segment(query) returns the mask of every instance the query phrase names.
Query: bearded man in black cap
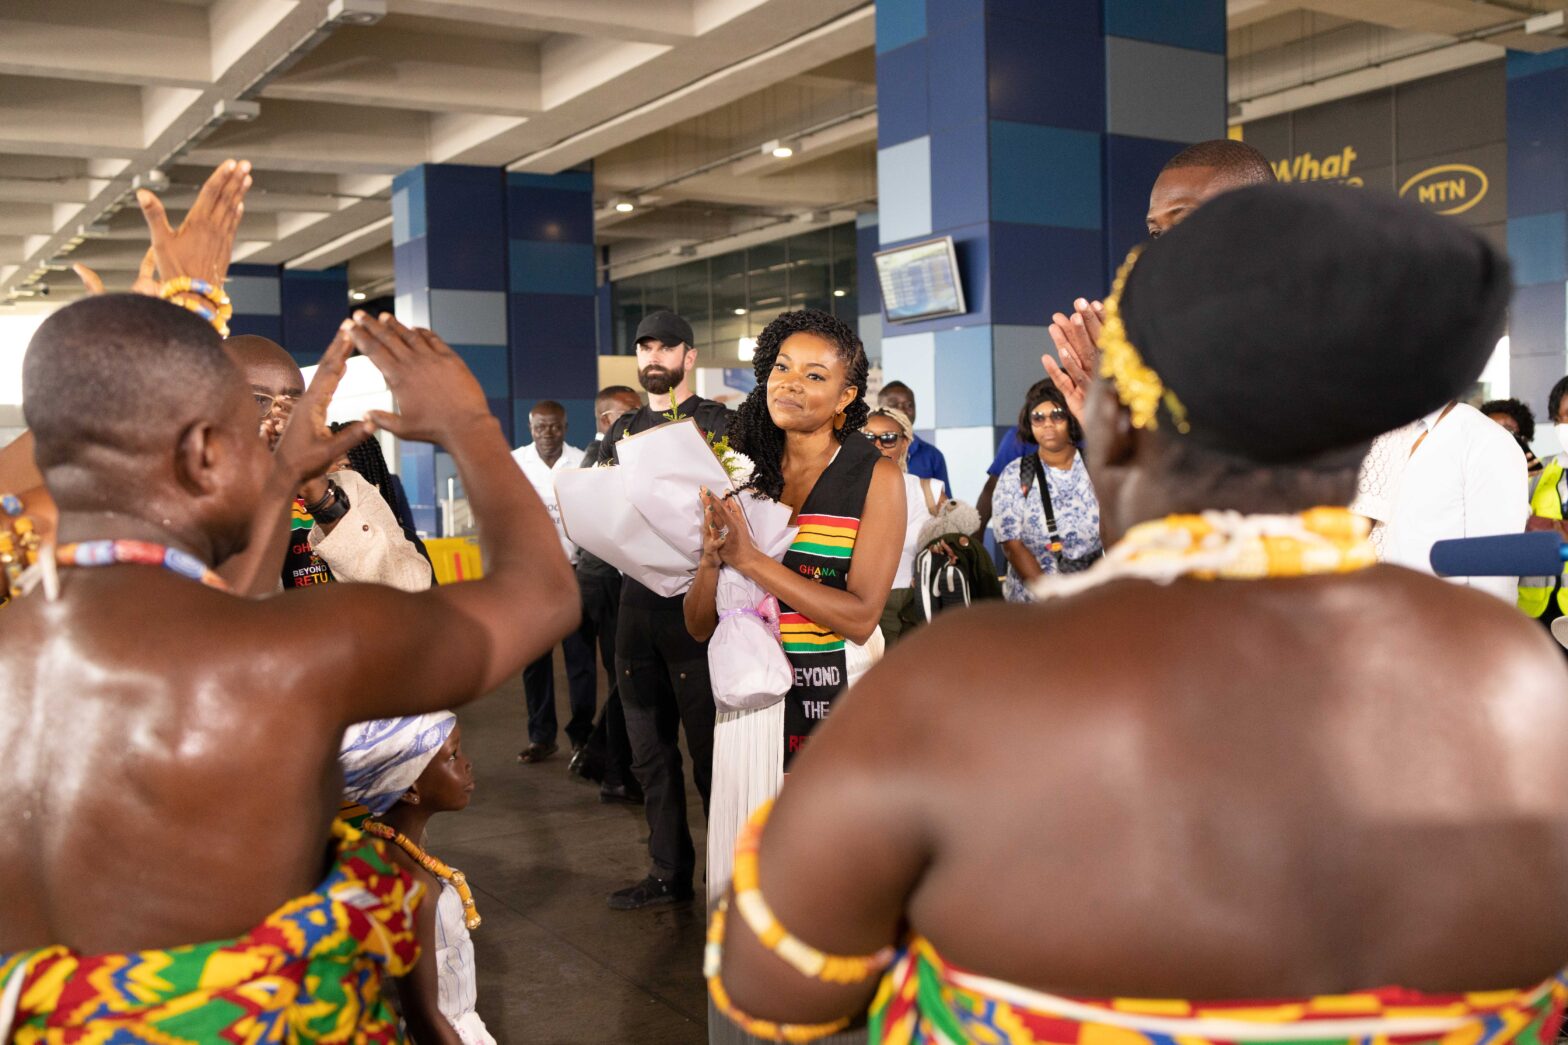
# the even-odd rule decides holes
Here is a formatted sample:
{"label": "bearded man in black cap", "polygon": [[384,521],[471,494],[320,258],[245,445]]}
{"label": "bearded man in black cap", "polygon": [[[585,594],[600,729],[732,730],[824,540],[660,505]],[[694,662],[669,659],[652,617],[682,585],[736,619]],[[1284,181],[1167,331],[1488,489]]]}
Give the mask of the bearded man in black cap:
{"label": "bearded man in black cap", "polygon": [[[610,908],[627,911],[692,899],[695,852],[687,822],[685,782],[678,730],[684,728],[694,777],[706,813],[709,799],[715,714],[705,644],[692,639],[685,627],[682,595],[665,599],[627,576],[623,581],[616,637],[616,678],[632,753],[632,771],[644,795],[652,867],[644,879],[609,895]],[[672,312],[661,311],[648,314],[637,327],[636,344],[639,383],[648,394],[648,404],[617,419],[604,439],[600,459],[615,462],[618,441],[677,419],[691,418],[706,435],[724,436],[730,414],[722,404],[695,396],[690,386],[697,355],[689,322]]]}
{"label": "bearded man in black cap", "polygon": [[[1090,571],[1042,581],[1034,606],[971,607],[898,647],[848,694],[799,758],[775,808],[741,838],[732,903],[718,914],[710,989],[719,1008],[774,1036],[803,1042],[872,1005],[871,1041],[1537,1042],[1554,1036],[1568,987],[1568,767],[1558,749],[1568,722],[1568,671],[1545,635],[1498,599],[1374,560],[1365,522],[1346,510],[1369,439],[1453,399],[1478,375],[1495,345],[1510,292],[1506,261],[1469,229],[1385,196],[1332,188],[1267,185],[1226,194],[1144,249],[1108,301],[1100,382],[1091,388],[1086,439],[1112,550]],[[1075,654],[1041,662],[1042,643]]]}

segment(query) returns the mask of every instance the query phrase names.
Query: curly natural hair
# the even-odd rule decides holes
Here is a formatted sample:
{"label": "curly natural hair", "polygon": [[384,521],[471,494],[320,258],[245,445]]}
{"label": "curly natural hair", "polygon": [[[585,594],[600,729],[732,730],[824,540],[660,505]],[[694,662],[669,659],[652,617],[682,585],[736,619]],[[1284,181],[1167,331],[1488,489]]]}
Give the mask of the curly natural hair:
{"label": "curly natural hair", "polygon": [[734,448],[750,457],[756,466],[748,487],[777,501],[783,494],[782,460],[785,446],[785,433],[772,422],[767,403],[767,387],[781,344],[796,333],[812,333],[834,344],[845,365],[847,384],[857,389],[857,395],[845,409],[845,423],[834,432],[840,442],[863,428],[869,409],[866,399],[869,364],[861,340],[849,326],[829,313],[812,309],[785,312],[767,325],[758,337],[753,356],[756,386],[739,407],[728,435]]}

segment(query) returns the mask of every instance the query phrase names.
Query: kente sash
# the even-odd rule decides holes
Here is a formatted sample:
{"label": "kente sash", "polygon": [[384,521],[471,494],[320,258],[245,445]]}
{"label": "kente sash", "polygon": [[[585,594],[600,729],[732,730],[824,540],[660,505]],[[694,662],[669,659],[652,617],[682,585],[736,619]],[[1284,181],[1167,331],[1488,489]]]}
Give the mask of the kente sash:
{"label": "kente sash", "polygon": [[177,1045],[200,1042],[254,1043],[271,1042],[396,1042],[399,1024],[381,999],[382,975],[403,976],[418,957],[413,918],[423,889],[385,855],[380,841],[335,823],[340,850],[332,870],[314,892],[288,902],[247,933],[235,939],[157,951],[87,956],[59,946],[0,956],[0,1041],[26,1045]]}
{"label": "kente sash", "polygon": [[877,1045],[958,1045],[974,1041],[1000,1045],[1430,1045],[1548,1045],[1555,1040],[1568,992],[1568,980],[1563,972],[1527,989],[1433,995],[1393,987],[1293,1000],[1202,1002],[1126,998],[1091,1000],[1053,996],[947,966],[926,941],[917,939],[901,953],[883,980],[871,1008],[869,1041]]}

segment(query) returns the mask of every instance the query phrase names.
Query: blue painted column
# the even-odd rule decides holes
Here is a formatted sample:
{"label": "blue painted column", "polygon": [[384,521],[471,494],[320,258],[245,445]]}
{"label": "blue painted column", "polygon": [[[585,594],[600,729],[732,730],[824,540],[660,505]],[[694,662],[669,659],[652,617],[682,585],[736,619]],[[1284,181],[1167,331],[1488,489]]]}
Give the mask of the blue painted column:
{"label": "blue painted column", "polygon": [[1516,288],[1509,319],[1511,395],[1528,403],[1538,418],[1546,419],[1547,392],[1568,370],[1568,234],[1568,50],[1536,54],[1510,52],[1507,59],[1508,214],[1507,237]]}
{"label": "blue painted column", "polygon": [[[422,165],[396,176],[393,189],[393,233],[397,315],[405,322],[433,329],[465,359],[482,385],[491,409],[514,446],[528,441],[526,417],[531,404],[541,399],[557,399],[568,409],[569,440],[579,446],[592,437],[597,364],[591,173],[574,171],[554,176],[511,174],[497,168],[456,165]],[[401,473],[420,528],[436,533],[437,501],[452,470],[449,460],[422,444],[404,444]]]}
{"label": "blue painted column", "polygon": [[336,333],[339,324],[350,313],[346,265],[323,270],[289,270],[281,266],[238,264],[231,266],[226,288],[236,311],[229,324],[231,334],[251,334],[266,337],[284,346],[303,367],[315,364]]}
{"label": "blue painted column", "polygon": [[881,351],[884,379],[902,380],[916,392],[921,432],[945,453],[957,497],[975,500],[1000,435],[1015,422],[1025,388],[1044,375],[1038,358],[1049,349],[1048,318],[1078,296],[1102,296],[1126,248],[1141,240],[1149,190],[1161,164],[1187,143],[1225,135],[1225,0],[1057,0],[879,0],[876,13],[879,126],[878,237],[883,248],[943,235],[954,237],[968,312],[958,317],[882,327]]}

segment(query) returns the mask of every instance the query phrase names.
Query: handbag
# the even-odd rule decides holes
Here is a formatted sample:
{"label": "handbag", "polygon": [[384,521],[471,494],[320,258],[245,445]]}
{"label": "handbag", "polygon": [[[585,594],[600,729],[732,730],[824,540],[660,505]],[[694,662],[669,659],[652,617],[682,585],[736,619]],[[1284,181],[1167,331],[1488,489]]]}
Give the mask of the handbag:
{"label": "handbag", "polygon": [[1045,515],[1049,550],[1056,564],[1058,572],[1064,574],[1083,572],[1104,556],[1103,549],[1097,549],[1087,555],[1075,558],[1063,555],[1064,547],[1056,520],[1044,468],[1037,453],[1028,456],[1032,463],[1035,481]]}

